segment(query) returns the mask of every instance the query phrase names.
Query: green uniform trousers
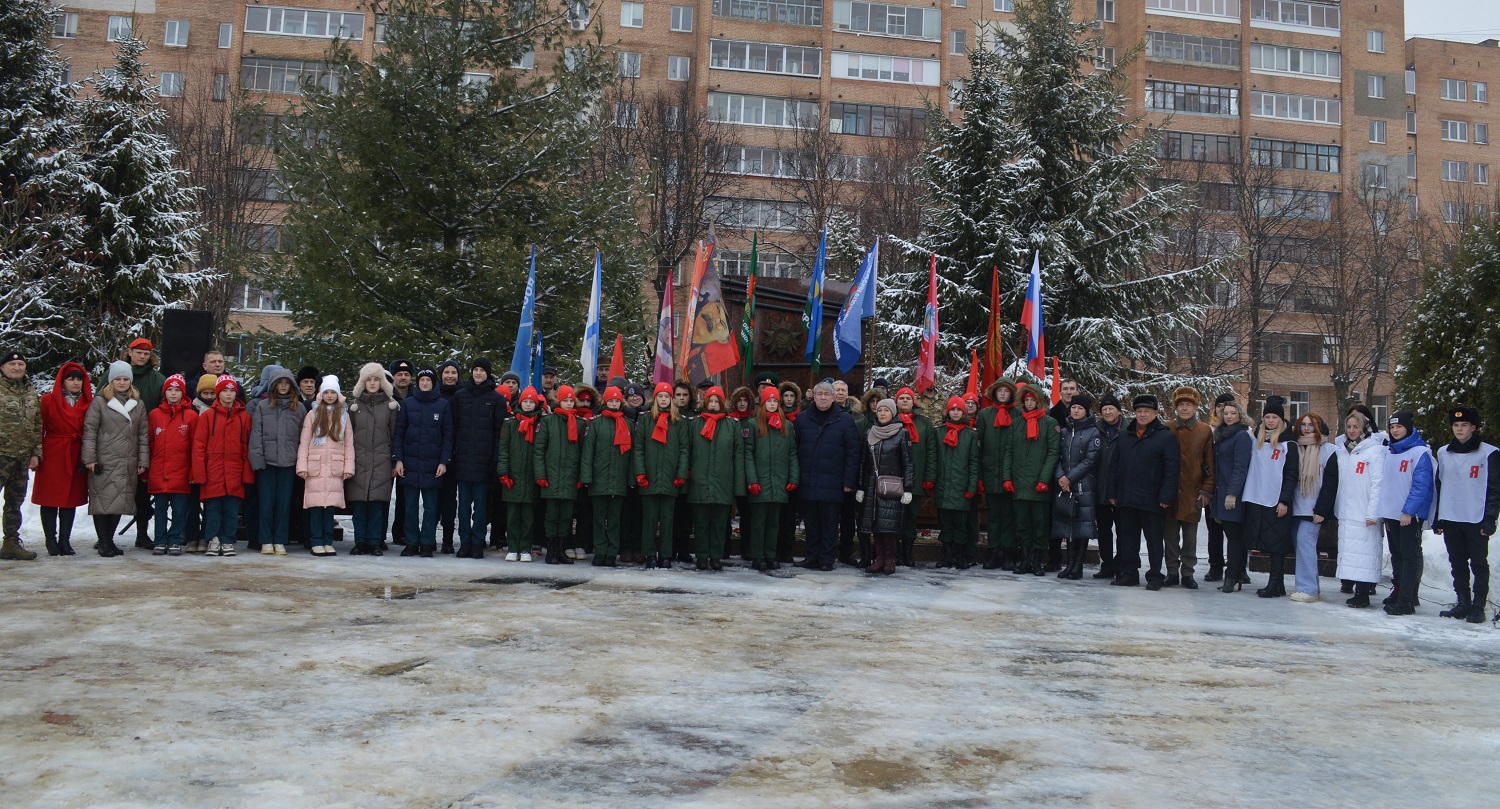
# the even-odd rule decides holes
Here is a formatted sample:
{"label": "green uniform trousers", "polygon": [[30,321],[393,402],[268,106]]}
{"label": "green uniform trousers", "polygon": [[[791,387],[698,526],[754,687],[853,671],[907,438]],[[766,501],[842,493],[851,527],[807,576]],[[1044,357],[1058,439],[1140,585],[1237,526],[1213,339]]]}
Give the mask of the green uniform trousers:
{"label": "green uniform trousers", "polygon": [[678,497],[671,495],[642,494],[640,498],[641,519],[641,549],[644,556],[651,557],[658,555],[669,557],[673,555],[674,525]]}

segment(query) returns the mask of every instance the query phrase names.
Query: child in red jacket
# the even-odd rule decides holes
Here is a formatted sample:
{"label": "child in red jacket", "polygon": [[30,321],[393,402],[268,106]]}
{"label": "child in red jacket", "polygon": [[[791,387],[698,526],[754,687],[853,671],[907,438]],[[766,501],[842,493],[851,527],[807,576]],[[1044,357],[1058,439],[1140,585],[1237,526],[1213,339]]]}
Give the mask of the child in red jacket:
{"label": "child in red jacket", "polygon": [[148,431],[152,463],[147,472],[148,493],[154,498],[155,528],[153,555],[182,555],[184,522],[190,489],[189,479],[193,432],[198,416],[187,397],[187,385],[183,376],[174,373],[162,386],[162,401],[148,416]]}
{"label": "child in red jacket", "polygon": [[245,495],[245,486],[255,481],[249,460],[249,441],[252,424],[243,404],[237,400],[238,384],[231,376],[220,376],[215,388],[216,400],[212,407],[200,415],[194,438],[192,461],[192,482],[199,484],[204,514],[203,536],[208,539],[207,554],[211,556],[233,556],[240,505]]}

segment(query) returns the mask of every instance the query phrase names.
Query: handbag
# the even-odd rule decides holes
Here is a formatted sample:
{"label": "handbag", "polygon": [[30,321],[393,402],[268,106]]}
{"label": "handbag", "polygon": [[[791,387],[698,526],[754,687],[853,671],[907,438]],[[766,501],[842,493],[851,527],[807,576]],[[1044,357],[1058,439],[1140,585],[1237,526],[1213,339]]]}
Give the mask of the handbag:
{"label": "handbag", "polygon": [[899,499],[905,494],[902,477],[891,475],[878,475],[876,479],[876,493],[879,498],[886,499]]}
{"label": "handbag", "polygon": [[1063,492],[1058,495],[1055,507],[1054,512],[1057,517],[1069,520],[1073,520],[1078,517],[1079,505],[1076,497],[1070,492]]}

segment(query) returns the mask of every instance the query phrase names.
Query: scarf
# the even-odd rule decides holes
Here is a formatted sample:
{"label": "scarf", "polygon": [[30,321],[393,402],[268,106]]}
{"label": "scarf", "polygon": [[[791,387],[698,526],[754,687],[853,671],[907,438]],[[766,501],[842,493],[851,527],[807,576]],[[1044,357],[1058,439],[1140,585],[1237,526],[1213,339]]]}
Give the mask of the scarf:
{"label": "scarf", "polygon": [[1300,490],[1303,498],[1310,498],[1316,493],[1319,481],[1321,453],[1316,451],[1321,436],[1316,434],[1299,436],[1297,440],[1299,447],[1299,470]]}
{"label": "scarf", "polygon": [[658,443],[664,444],[667,443],[670,423],[670,412],[662,412],[657,415],[655,424],[652,434],[652,439]]}
{"label": "scarf", "polygon": [[1456,438],[1451,440],[1447,445],[1450,453],[1461,454],[1466,454],[1476,451],[1482,442],[1477,432],[1473,434],[1468,442],[1459,442]]}
{"label": "scarf", "polygon": [[910,442],[914,444],[919,443],[919,434],[914,422],[912,414],[899,414],[898,418],[901,424],[906,429]]}
{"label": "scarf", "polygon": [[699,414],[699,418],[705,422],[700,434],[705,438],[711,441],[715,439],[717,423],[724,418],[726,414],[722,412],[705,412]]}
{"label": "scarf", "polygon": [[943,438],[943,443],[947,446],[952,447],[956,447],[958,443],[958,437],[968,426],[966,422],[953,422],[945,420],[942,426],[948,431]]}
{"label": "scarf", "polygon": [[1001,404],[997,403],[996,410],[996,414],[993,426],[996,428],[1009,427],[1012,425],[1012,417],[1011,410],[1015,405],[1012,403],[1005,403]]}
{"label": "scarf", "polygon": [[536,423],[538,416],[535,410],[532,414],[518,413],[518,431],[523,438],[528,443],[534,443]]}
{"label": "scarf", "polygon": [[903,423],[894,420],[886,425],[875,424],[871,426],[867,434],[867,442],[870,446],[874,446],[887,439],[899,434],[903,428]]}
{"label": "scarf", "polygon": [[783,419],[782,412],[778,410],[767,415],[766,423],[768,428],[780,431],[783,429]]}
{"label": "scarf", "polygon": [[1213,439],[1215,444],[1222,443],[1240,432],[1248,429],[1248,425],[1241,421],[1233,424],[1229,424],[1221,423],[1214,428],[1214,432]]}
{"label": "scarf", "polygon": [[1022,413],[1023,418],[1026,422],[1026,434],[1027,440],[1037,440],[1039,433],[1039,420],[1047,413],[1040,407]]}
{"label": "scarf", "polygon": [[569,409],[565,409],[559,408],[554,414],[566,417],[568,423],[567,428],[568,441],[574,443],[578,442],[578,424],[579,414],[577,408]]}
{"label": "scarf", "polygon": [[614,421],[614,444],[622,454],[629,452],[632,445],[630,430],[626,426],[623,412],[606,409],[599,415]]}

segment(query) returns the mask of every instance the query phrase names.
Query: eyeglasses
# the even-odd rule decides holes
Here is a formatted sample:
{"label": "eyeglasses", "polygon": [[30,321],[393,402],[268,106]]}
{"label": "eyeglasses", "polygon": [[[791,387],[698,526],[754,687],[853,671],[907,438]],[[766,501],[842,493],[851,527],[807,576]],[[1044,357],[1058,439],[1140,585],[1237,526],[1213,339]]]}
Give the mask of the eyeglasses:
{"label": "eyeglasses", "polygon": [[1316,425],[1309,423],[1304,423],[1298,426],[1304,431],[1312,431],[1316,429]]}

